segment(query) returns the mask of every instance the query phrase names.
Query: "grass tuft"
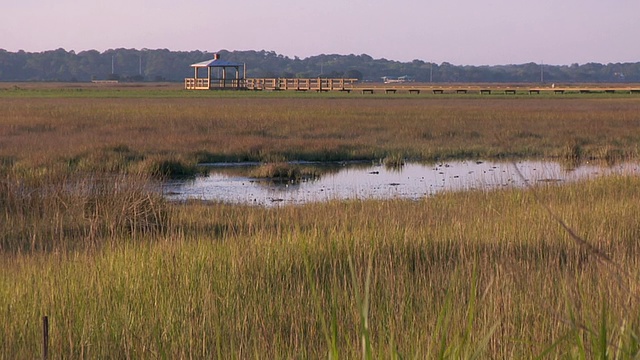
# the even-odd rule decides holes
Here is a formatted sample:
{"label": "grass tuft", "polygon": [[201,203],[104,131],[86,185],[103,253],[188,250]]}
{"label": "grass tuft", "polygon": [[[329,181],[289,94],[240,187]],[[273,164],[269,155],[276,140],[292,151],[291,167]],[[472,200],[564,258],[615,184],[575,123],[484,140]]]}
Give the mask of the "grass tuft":
{"label": "grass tuft", "polygon": [[187,162],[175,159],[169,159],[160,158],[156,159],[152,159],[147,161],[145,165],[148,170],[147,170],[153,177],[161,179],[172,178],[178,178],[193,177],[200,173],[200,172],[196,165],[187,163]]}
{"label": "grass tuft", "polygon": [[282,162],[278,162],[274,163],[265,163],[252,170],[249,175],[250,177],[258,179],[264,179],[275,182],[297,182],[316,178],[319,176],[318,172],[313,169],[302,169],[301,167]]}

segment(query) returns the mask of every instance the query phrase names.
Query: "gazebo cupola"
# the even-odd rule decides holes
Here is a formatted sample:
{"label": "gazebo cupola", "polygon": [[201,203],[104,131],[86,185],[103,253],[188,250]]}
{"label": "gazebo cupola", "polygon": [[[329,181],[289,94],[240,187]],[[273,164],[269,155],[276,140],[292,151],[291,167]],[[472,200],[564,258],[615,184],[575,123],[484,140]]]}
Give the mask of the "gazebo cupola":
{"label": "gazebo cupola", "polygon": [[[185,89],[193,89],[197,90],[202,89],[206,90],[213,89],[241,89],[245,88],[244,81],[246,77],[246,68],[244,64],[239,63],[235,63],[220,59],[219,54],[214,54],[214,59],[190,65],[194,70],[194,78],[185,78]],[[205,72],[206,68],[206,77],[201,73]],[[232,76],[235,70],[235,77]]]}

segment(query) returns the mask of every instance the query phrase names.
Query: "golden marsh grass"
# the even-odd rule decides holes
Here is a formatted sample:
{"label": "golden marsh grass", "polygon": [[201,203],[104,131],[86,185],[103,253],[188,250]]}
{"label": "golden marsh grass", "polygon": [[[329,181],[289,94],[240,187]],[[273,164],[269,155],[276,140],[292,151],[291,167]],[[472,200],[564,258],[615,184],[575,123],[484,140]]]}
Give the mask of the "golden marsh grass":
{"label": "golden marsh grass", "polygon": [[[169,203],[154,192],[156,170],[204,160],[403,158],[424,160],[457,157],[559,157],[567,160],[637,158],[640,99],[632,97],[541,98],[370,98],[270,96],[141,98],[0,98],[0,247],[0,318],[1,358],[34,358],[41,353],[41,316],[49,315],[51,326],[50,354],[54,357],[85,358],[133,357],[150,358],[319,358],[323,357],[366,358],[592,358],[596,357],[635,358],[640,351],[638,336],[640,331],[638,275],[640,179],[632,176],[613,176],[565,186],[543,186],[532,189],[443,193],[418,201],[339,201],[271,209],[201,202]],[[576,234],[612,259],[613,266],[577,244],[551,215],[558,215]]]}
{"label": "golden marsh grass", "polygon": [[457,158],[552,157],[556,158],[609,159],[638,157],[640,100],[636,97],[604,98],[555,98],[549,97],[516,99],[446,98],[391,99],[387,98],[296,98],[289,95],[275,98],[243,97],[181,98],[0,98],[0,134],[3,140],[0,156],[37,166],[50,161],[65,161],[89,167],[110,162],[139,162],[143,159],[168,158],[188,164],[204,161],[262,161],[274,156],[290,160],[315,160],[382,159],[388,156],[397,156],[416,161]]}

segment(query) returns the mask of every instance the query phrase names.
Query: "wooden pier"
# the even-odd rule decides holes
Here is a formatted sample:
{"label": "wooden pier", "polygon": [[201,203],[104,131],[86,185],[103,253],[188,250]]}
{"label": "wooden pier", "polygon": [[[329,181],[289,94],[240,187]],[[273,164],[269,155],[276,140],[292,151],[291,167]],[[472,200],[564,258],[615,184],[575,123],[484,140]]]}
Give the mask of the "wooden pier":
{"label": "wooden pier", "polygon": [[487,95],[506,95],[575,94],[640,94],[640,84],[574,85],[560,87],[527,85],[477,84],[434,84],[418,83],[407,85],[391,85],[380,83],[361,83],[356,79],[328,78],[214,78],[206,77],[202,78],[185,78],[184,88],[192,90],[208,90],[219,89],[232,90],[322,92],[336,91],[349,93],[356,92],[363,94],[431,94],[435,95],[452,94],[468,95],[472,94]]}
{"label": "wooden pier", "polygon": [[292,90],[295,91],[315,91],[319,92],[334,91],[351,92],[355,87],[358,79],[345,79],[339,78],[335,79],[325,78],[250,78],[245,79],[244,88],[248,90],[261,91],[261,90],[282,91]]}
{"label": "wooden pier", "polygon": [[539,87],[541,86],[529,85],[475,84],[464,84],[460,85],[450,84],[443,84],[437,85],[421,83],[423,84],[417,84],[394,86],[378,83],[380,84],[359,84],[353,89],[363,94],[418,94],[425,93],[437,95],[448,94],[456,94],[503,95],[529,95],[552,94],[562,95],[563,94],[640,94],[640,84],[634,84],[580,85],[574,85],[558,87],[556,86]]}
{"label": "wooden pier", "polygon": [[313,91],[320,92],[333,91],[350,92],[354,90],[358,79],[346,79],[338,78],[334,79],[324,78],[258,78],[236,79],[220,79],[198,78],[186,78],[184,84],[184,88],[190,90],[231,89],[239,90],[268,91]]}
{"label": "wooden pier", "polygon": [[358,83],[358,79],[348,78],[246,78],[246,64],[222,60],[218,54],[214,54],[213,59],[192,64],[194,77],[184,79],[184,88],[188,90],[212,90],[295,91],[313,91],[320,92],[337,91],[349,93],[356,90],[364,94],[382,93],[387,94],[418,94],[422,92],[436,94],[472,94],[489,95],[493,94],[514,95],[520,94],[537,95],[544,93],[562,94],[569,93],[586,94],[601,93],[612,94],[619,93],[640,94],[640,84],[609,84],[557,85],[541,86],[535,83],[525,84],[513,83],[509,84],[495,83],[442,84],[405,82],[383,83]]}
{"label": "wooden pier", "polygon": [[345,92],[358,91],[364,94],[382,93],[387,94],[418,94],[422,93],[443,94],[472,94],[489,95],[493,94],[514,95],[522,94],[537,95],[543,93],[564,94],[568,93],[587,94],[601,93],[612,94],[619,93],[640,94],[640,84],[609,84],[557,85],[541,86],[535,83],[525,84],[480,83],[456,84],[451,83],[445,84],[404,82],[400,83],[358,83],[358,79],[348,78],[246,78],[246,64],[227,61],[220,58],[219,54],[214,54],[213,59],[190,65],[194,72],[194,77],[184,79],[184,88],[188,90],[223,90],[284,91],[312,91],[321,92],[336,91]]}

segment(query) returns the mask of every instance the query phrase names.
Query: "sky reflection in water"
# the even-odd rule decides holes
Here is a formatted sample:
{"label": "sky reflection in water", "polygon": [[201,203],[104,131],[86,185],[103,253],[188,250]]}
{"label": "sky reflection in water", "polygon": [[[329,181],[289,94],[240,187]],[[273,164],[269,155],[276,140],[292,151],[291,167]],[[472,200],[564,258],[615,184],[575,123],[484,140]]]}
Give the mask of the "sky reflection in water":
{"label": "sky reflection in water", "polygon": [[[623,163],[612,166],[601,166],[585,164],[572,169],[555,162],[535,161],[505,162],[461,161],[428,165],[413,163],[407,164],[398,169],[387,168],[383,165],[361,164],[340,165],[336,164],[307,164],[299,166],[312,166],[325,170],[319,179],[292,184],[277,184],[251,179],[247,175],[251,166],[229,165],[210,166],[209,176],[198,177],[194,180],[174,181],[166,183],[163,188],[166,197],[171,200],[199,199],[241,204],[252,204],[260,206],[275,206],[283,204],[300,204],[337,199],[389,199],[393,198],[418,199],[443,191],[475,189],[489,189],[524,186],[525,180],[531,184],[546,183],[564,183],[609,174],[636,174],[640,173],[639,164]],[[519,175],[516,166],[524,178]]]}

